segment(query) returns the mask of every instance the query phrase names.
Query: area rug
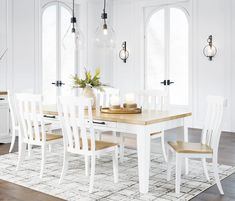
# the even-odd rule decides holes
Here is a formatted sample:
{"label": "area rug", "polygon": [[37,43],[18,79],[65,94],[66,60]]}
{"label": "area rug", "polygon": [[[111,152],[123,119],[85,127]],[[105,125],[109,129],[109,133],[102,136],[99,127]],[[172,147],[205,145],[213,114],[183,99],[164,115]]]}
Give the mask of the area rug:
{"label": "area rug", "polygon": [[[166,165],[161,154],[151,154],[151,163],[150,180],[149,193],[144,195],[139,193],[137,158],[137,154],[135,150],[125,149],[125,159],[123,163],[119,164],[119,183],[113,184],[112,159],[110,155],[104,156],[97,160],[94,191],[92,194],[88,194],[89,178],[85,176],[84,165],[84,158],[80,156],[71,156],[69,165],[69,169],[62,184],[58,184],[59,179],[62,167],[63,149],[63,145],[55,145],[51,153],[47,151],[46,167],[43,179],[39,178],[41,155],[40,148],[34,148],[31,157],[26,157],[19,171],[16,173],[16,166],[18,153],[13,153],[0,156],[0,179],[2,179],[35,190],[66,200],[75,201],[90,201],[97,200],[108,201],[123,200],[142,201],[151,200],[166,201],[189,200],[208,188],[214,185],[213,174],[211,164],[208,164],[209,174],[212,180],[208,183],[203,173],[202,165],[200,161],[190,160],[190,174],[187,176],[182,176],[181,194],[174,194],[174,173],[170,182],[166,181]],[[220,177],[222,179],[230,175],[235,172],[235,168],[230,166],[223,165],[219,165]]]}

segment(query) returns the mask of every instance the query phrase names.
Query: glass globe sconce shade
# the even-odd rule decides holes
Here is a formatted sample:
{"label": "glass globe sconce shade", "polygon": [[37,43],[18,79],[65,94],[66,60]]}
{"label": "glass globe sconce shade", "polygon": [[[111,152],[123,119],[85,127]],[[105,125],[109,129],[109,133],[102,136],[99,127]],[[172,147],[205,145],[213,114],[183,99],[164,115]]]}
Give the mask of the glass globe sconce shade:
{"label": "glass globe sconce shade", "polygon": [[126,63],[128,58],[129,58],[129,53],[126,48],[126,42],[125,40],[122,44],[122,48],[119,53],[119,56],[121,60],[123,60],[124,63]]}
{"label": "glass globe sconce shade", "polygon": [[212,59],[217,53],[217,48],[213,45],[212,40],[212,35],[210,35],[207,40],[208,44],[208,45],[204,47],[203,52],[204,56],[206,56],[211,62],[212,60]]}

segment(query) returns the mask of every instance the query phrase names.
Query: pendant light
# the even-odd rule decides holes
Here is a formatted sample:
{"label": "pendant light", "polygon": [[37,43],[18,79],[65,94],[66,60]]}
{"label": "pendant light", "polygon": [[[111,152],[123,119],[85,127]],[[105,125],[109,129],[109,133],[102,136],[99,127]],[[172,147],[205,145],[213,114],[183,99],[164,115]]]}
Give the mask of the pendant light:
{"label": "pendant light", "polygon": [[79,26],[77,26],[77,18],[75,16],[75,0],[73,0],[72,5],[72,14],[71,21],[72,27],[71,32],[74,33],[75,37],[75,42],[77,47],[78,45],[81,49],[82,46],[82,49],[84,45],[84,41],[83,38],[84,40],[83,34],[79,28]]}
{"label": "pendant light", "polygon": [[101,15],[101,24],[97,27],[96,31],[95,40],[97,46],[103,48],[114,48],[115,46],[115,33],[113,29],[108,23],[107,18],[108,20],[108,14],[106,12],[106,0],[104,0],[104,6],[103,11]]}
{"label": "pendant light", "polygon": [[76,17],[75,16],[75,4],[74,0],[73,0],[73,4],[72,7],[73,5],[72,10],[72,15],[71,19],[72,27],[72,33],[75,33],[76,32],[75,25],[77,21]]}

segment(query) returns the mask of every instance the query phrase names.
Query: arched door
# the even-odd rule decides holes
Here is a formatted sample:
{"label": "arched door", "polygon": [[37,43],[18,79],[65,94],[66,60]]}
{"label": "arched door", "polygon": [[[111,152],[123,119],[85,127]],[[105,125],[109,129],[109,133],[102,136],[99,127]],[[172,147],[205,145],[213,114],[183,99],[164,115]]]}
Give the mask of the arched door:
{"label": "arched door", "polygon": [[43,6],[42,19],[42,93],[44,97],[44,102],[47,104],[52,104],[56,103],[56,97],[59,95],[66,95],[73,94],[71,83],[71,76],[78,72],[78,66],[76,66],[76,60],[78,56],[76,53],[75,36],[71,31],[71,25],[70,21],[72,14],[71,7],[63,3],[59,2],[52,2]]}
{"label": "arched door", "polygon": [[183,8],[171,7],[167,6],[162,8],[145,8],[145,21],[146,19],[145,28],[145,88],[149,89],[166,90],[168,94],[168,103],[172,106],[188,107],[189,105],[189,65],[189,29],[188,14]]}

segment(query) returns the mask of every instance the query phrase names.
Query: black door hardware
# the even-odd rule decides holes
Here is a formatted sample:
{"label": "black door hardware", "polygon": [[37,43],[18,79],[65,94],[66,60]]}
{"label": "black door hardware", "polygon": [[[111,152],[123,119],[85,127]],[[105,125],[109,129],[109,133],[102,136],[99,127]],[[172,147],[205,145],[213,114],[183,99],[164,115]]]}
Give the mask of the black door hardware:
{"label": "black door hardware", "polygon": [[52,84],[57,86],[58,87],[62,87],[60,86],[64,85],[66,84],[61,81],[57,81],[50,84]]}
{"label": "black door hardware", "polygon": [[171,82],[170,80],[165,80],[160,83],[164,85],[164,86],[168,86],[174,83],[175,82]]}

